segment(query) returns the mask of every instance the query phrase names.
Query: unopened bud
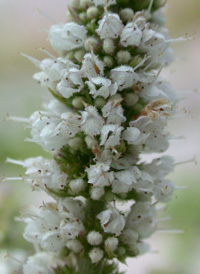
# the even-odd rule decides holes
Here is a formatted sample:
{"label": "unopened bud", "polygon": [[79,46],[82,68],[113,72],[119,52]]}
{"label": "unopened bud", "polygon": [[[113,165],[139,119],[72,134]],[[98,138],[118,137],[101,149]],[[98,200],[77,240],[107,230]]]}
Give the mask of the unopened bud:
{"label": "unopened bud", "polygon": [[106,102],[105,99],[104,99],[100,97],[99,97],[97,98],[96,98],[94,103],[96,107],[101,109],[102,107],[103,109],[103,105],[104,106]]}
{"label": "unopened bud", "polygon": [[122,96],[121,95],[117,93],[117,94],[114,95],[110,98],[113,100],[118,100],[122,99]]}
{"label": "unopened bud", "polygon": [[70,0],[70,6],[74,8],[76,8],[80,6],[80,0]]}
{"label": "unopened bud", "polygon": [[81,178],[80,178],[70,181],[69,186],[73,192],[73,193],[77,194],[85,189],[86,185],[85,181]]}
{"label": "unopened bud", "polygon": [[102,243],[103,239],[102,235],[98,232],[94,231],[91,231],[87,236],[87,240],[90,245],[95,245],[93,246],[97,245],[100,245]]}
{"label": "unopened bud", "polygon": [[87,10],[87,15],[88,19],[96,18],[98,15],[99,11],[97,7],[93,6],[91,8],[90,6]]}
{"label": "unopened bud", "polygon": [[106,38],[103,42],[103,48],[105,52],[105,53],[110,54],[111,54],[115,51],[115,47],[114,42],[111,38]]}
{"label": "unopened bud", "polygon": [[83,107],[83,98],[81,96],[77,96],[79,97],[75,97],[72,101],[72,104],[75,108],[80,109],[84,108]]}
{"label": "unopened bud", "polygon": [[131,21],[134,17],[134,13],[132,9],[128,8],[124,9],[123,8],[120,12],[120,16],[123,21]]}
{"label": "unopened bud", "polygon": [[94,200],[98,200],[104,195],[105,191],[103,187],[92,187],[91,192],[91,198]]}
{"label": "unopened bud", "polygon": [[96,38],[92,37],[90,37],[86,39],[84,45],[84,46],[86,50],[87,51],[91,51],[91,49],[94,49],[98,46],[99,42]]}
{"label": "unopened bud", "polygon": [[70,139],[68,142],[68,144],[72,149],[77,150],[81,148],[83,143],[83,142],[82,138],[78,137],[77,137]]}
{"label": "unopened bud", "polygon": [[92,248],[94,249],[90,250],[89,254],[90,260],[91,258],[92,263],[97,263],[102,259],[104,254],[102,250],[99,248]]}
{"label": "unopened bud", "polygon": [[126,51],[122,51],[122,50],[118,52],[117,55],[117,62],[120,64],[124,64],[128,63],[131,59],[131,55],[130,52]]}
{"label": "unopened bud", "polygon": [[138,102],[139,98],[137,94],[133,93],[127,93],[125,97],[125,101],[126,105],[130,107],[134,105]]}
{"label": "unopened bud", "polygon": [[92,4],[91,0],[80,0],[80,7],[84,9],[88,8],[87,7],[92,5]]}
{"label": "unopened bud", "polygon": [[85,50],[79,50],[75,52],[74,57],[77,61],[81,63],[84,55],[85,55],[86,51],[85,53]]}
{"label": "unopened bud", "polygon": [[107,67],[111,68],[113,65],[113,58],[110,56],[105,56],[104,58],[104,62]]}
{"label": "unopened bud", "polygon": [[86,12],[81,12],[79,15],[79,17],[82,22],[87,21],[87,16]]}
{"label": "unopened bud", "polygon": [[115,237],[109,237],[111,238],[107,238],[105,242],[105,246],[106,250],[108,253],[111,252],[115,251],[117,248],[119,242],[117,238]]}
{"label": "unopened bud", "polygon": [[75,253],[79,253],[83,248],[82,244],[77,240],[75,239],[73,240],[69,240],[66,245],[67,247]]}
{"label": "unopened bud", "polygon": [[97,140],[88,135],[88,136],[85,137],[85,141],[89,149],[91,149],[98,144]]}

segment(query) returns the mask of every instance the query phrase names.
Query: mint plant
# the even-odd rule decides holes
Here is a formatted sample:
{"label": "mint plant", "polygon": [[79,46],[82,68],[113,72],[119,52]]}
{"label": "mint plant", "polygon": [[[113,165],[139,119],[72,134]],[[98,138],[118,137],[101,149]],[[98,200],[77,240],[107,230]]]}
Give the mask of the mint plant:
{"label": "mint plant", "polygon": [[[21,219],[27,224],[23,236],[36,247],[37,253],[28,258],[23,268],[25,274],[65,274],[92,273],[97,274],[119,273],[116,261],[123,262],[129,257],[135,257],[149,251],[150,247],[145,242],[159,227],[157,204],[169,202],[177,185],[165,177],[174,169],[174,160],[169,156],[162,155],[148,163],[142,160],[142,155],[146,153],[162,153],[167,150],[171,136],[166,130],[167,122],[176,112],[177,96],[170,84],[160,77],[161,70],[173,61],[173,52],[169,44],[186,38],[171,39],[165,25],[165,18],[161,11],[166,1],[156,0],[71,0],[68,9],[69,22],[52,26],[48,32],[48,38],[52,48],[59,54],[59,58],[46,51],[47,58],[40,61],[24,54],[40,71],[32,77],[51,92],[53,97],[42,110],[34,112],[29,119],[20,119],[31,127],[31,141],[37,143],[45,150],[51,152],[49,160],[41,157],[27,159],[23,161],[8,159],[7,162],[21,165],[26,169],[25,176],[14,179],[25,180],[34,190],[43,190],[54,199],[54,202],[44,204],[32,214],[22,214]],[[120,206],[126,204],[126,210]]]}

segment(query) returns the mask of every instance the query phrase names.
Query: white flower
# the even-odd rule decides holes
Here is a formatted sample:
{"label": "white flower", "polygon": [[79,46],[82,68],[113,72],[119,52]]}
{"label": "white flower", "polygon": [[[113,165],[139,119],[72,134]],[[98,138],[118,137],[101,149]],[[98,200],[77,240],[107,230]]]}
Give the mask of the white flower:
{"label": "white flower", "polygon": [[[30,117],[30,121],[32,126],[31,133],[32,137],[32,141],[33,141],[41,145],[44,149],[53,151],[59,149],[68,143],[68,140],[76,135],[80,130],[80,123],[81,117],[78,115],[73,113],[71,109],[69,109],[60,103],[55,104],[50,102],[50,103],[47,107],[49,111],[40,111],[36,112]],[[60,106],[60,110],[56,109]],[[63,114],[62,112],[63,109]]]}
{"label": "white flower", "polygon": [[45,274],[55,274],[54,270],[53,270],[52,266],[55,266],[56,268],[56,263],[55,265],[51,265],[53,264],[53,260],[55,260],[54,256],[51,254],[43,252],[39,252],[41,253],[36,253],[35,255],[28,257],[28,258],[27,262],[23,265],[23,273],[26,274],[36,274],[40,273]]}
{"label": "white flower", "polygon": [[82,63],[82,71],[86,78],[90,79],[94,77],[103,76],[104,69],[105,65],[101,60],[99,60],[97,56],[92,53],[86,53],[88,54],[84,55]]}
{"label": "white flower", "polygon": [[174,159],[171,157],[166,155],[159,158],[154,159],[151,163],[147,164],[144,165],[143,168],[146,172],[150,173],[154,180],[159,180],[166,176],[167,174],[171,173],[174,169]]}
{"label": "white flower", "polygon": [[165,36],[161,33],[159,33],[151,29],[144,29],[143,34],[141,45],[142,46],[140,46],[142,50],[150,50],[155,47],[155,48],[159,47],[160,49],[160,46],[164,47],[165,45]]}
{"label": "white flower", "polygon": [[48,160],[41,157],[36,157],[38,158],[30,158],[21,163],[21,165],[27,169],[25,173],[27,176],[27,182],[31,184],[32,186],[46,188],[46,187],[56,189],[64,189],[68,181],[68,175],[60,170],[60,168],[55,161],[51,160]]}
{"label": "white flower", "polygon": [[88,175],[88,183],[93,185],[95,187],[100,187],[109,186],[113,179],[113,172],[109,172],[110,168],[110,166],[104,163],[99,162],[98,161],[96,165],[92,165],[88,168],[86,168],[86,171]]}
{"label": "white flower", "polygon": [[133,68],[128,66],[122,66],[115,68],[111,70],[111,79],[118,84],[118,90],[121,91],[126,88],[130,88],[131,87],[138,82],[139,79],[137,74],[135,73]]}
{"label": "white flower", "polygon": [[120,144],[121,137],[121,133],[124,128],[117,125],[109,124],[111,125],[105,125],[102,127],[101,134],[101,141],[100,145],[102,146],[103,144],[105,148],[114,147]]}
{"label": "white flower", "polygon": [[96,31],[100,37],[101,39],[110,38],[117,38],[120,34],[123,28],[123,24],[118,15],[119,14],[113,14],[109,13],[105,15],[104,15],[103,19],[102,19],[98,22],[99,24],[99,26],[97,30]]}
{"label": "white flower", "polygon": [[112,186],[112,191],[115,193],[127,193],[132,190],[133,186],[134,188],[134,183],[138,182],[132,170],[123,170],[125,171],[115,172],[114,175],[116,179],[116,180],[113,181]]}
{"label": "white flower", "polygon": [[120,213],[117,209],[111,208],[109,209],[104,211],[97,215],[97,218],[100,220],[102,228],[103,228],[104,232],[109,233],[116,234],[114,235],[119,236],[124,228],[125,226],[125,219]]}
{"label": "white flower", "polygon": [[83,77],[82,73],[79,69],[73,68],[72,68],[68,70],[62,79],[61,82],[59,82],[56,88],[59,93],[65,98],[69,98],[69,97],[73,96],[74,93],[80,92],[80,91],[83,87],[84,83],[83,85],[82,77]]}
{"label": "white flower", "polygon": [[143,239],[148,237],[153,233],[154,233],[157,227],[156,213],[155,209],[150,203],[144,202],[138,202],[132,206],[127,221],[127,227],[136,231],[140,239]]}
{"label": "white flower", "polygon": [[107,124],[116,124],[120,125],[126,121],[126,117],[123,114],[124,111],[120,103],[118,102],[121,100],[111,100],[113,99],[109,100],[107,104],[102,108],[102,113],[104,118],[107,118],[106,121]]}
{"label": "white flower", "polygon": [[153,118],[153,119],[146,116],[141,116],[136,120],[130,123],[130,125],[135,127],[145,134],[148,134],[148,138],[146,138],[145,143],[146,148],[155,152],[163,152],[167,149],[169,144],[168,142],[168,138],[167,134],[163,131],[165,126],[166,126],[166,118],[162,117]]}
{"label": "white flower", "polygon": [[49,33],[49,38],[51,46],[56,50],[61,51],[67,51],[83,47],[86,36],[87,31],[84,26],[82,26],[74,22],[70,22],[64,25],[53,25],[50,29],[48,33]]}
{"label": "white flower", "polygon": [[92,263],[96,264],[97,263],[102,259],[104,254],[103,250],[102,250],[99,248],[94,248],[88,252],[90,253],[88,254],[90,258]]}
{"label": "white flower", "polygon": [[166,203],[170,201],[174,191],[177,188],[175,183],[166,179],[162,180],[158,180],[155,182],[154,189],[154,194],[157,201],[164,203]]}
{"label": "white flower", "polygon": [[[105,6],[105,0],[92,0],[90,1],[95,2],[93,3],[97,6],[101,5]],[[111,5],[115,5],[116,4],[116,0],[108,0],[107,3],[107,7]]]}
{"label": "white flower", "polygon": [[120,41],[122,45],[126,47],[129,46],[137,46],[137,48],[140,44],[143,36],[143,28],[145,27],[146,21],[144,17],[140,17],[135,20],[131,22],[127,23],[127,24],[124,28],[121,34],[121,38]]}
{"label": "white flower", "polygon": [[141,132],[138,128],[134,127],[127,127],[129,128],[125,128],[127,129],[123,131],[122,138],[128,142],[128,144],[137,145],[144,144],[149,135],[150,134],[146,134],[142,133]]}
{"label": "white flower", "polygon": [[[111,80],[108,79],[100,76],[97,77],[93,78],[92,77],[90,81],[86,81],[86,83],[88,86],[90,91],[89,92],[91,95],[92,93],[93,98],[100,96],[106,99],[106,98],[115,94],[116,94],[118,88],[116,83],[112,84]],[[98,88],[98,90],[96,86],[100,87]]]}
{"label": "white flower", "polygon": [[100,245],[102,243],[103,239],[102,235],[100,233],[95,231],[91,231],[87,236],[87,240],[90,245],[95,245],[93,246]]}
{"label": "white flower", "polygon": [[81,221],[84,217],[83,209],[83,205],[80,201],[69,198],[65,198],[67,199],[60,200],[57,205],[52,203],[39,208],[37,215],[31,215],[22,219],[28,224],[25,229],[24,236],[26,240],[34,244],[38,244],[44,249],[50,251],[56,252],[61,250],[66,244],[68,240],[74,239],[81,234],[85,233],[85,229]]}
{"label": "white flower", "polygon": [[100,134],[102,126],[103,126],[104,122],[103,118],[98,114],[98,112],[95,107],[91,106],[86,106],[85,111],[82,111],[82,115],[81,128],[85,133],[86,134],[92,137],[96,137],[95,136]]}

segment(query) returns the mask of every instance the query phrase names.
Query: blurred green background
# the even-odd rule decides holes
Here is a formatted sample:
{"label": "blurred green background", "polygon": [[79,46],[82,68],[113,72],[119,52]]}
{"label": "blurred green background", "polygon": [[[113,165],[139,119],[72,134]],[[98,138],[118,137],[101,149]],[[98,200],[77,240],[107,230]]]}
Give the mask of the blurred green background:
{"label": "blurred green background", "polygon": [[[52,23],[36,11],[38,7],[59,22],[63,22],[67,19],[65,14],[67,1],[61,0],[0,0],[0,35],[1,39],[0,48],[0,158],[0,175],[17,176],[24,172],[18,167],[4,164],[6,156],[16,159],[21,159],[45,154],[38,145],[24,142],[25,138],[29,136],[29,130],[24,128],[24,125],[3,120],[7,114],[24,117],[28,117],[33,112],[41,108],[42,104],[49,96],[48,92],[31,79],[33,73],[37,71],[32,64],[18,53],[23,52],[36,58],[41,59],[45,57],[37,48],[43,47],[52,52],[46,40],[47,35],[45,31]],[[200,173],[198,164],[191,163],[177,167],[171,177],[179,186],[190,186],[189,190],[179,190],[166,210],[166,216],[170,215],[172,220],[162,225],[167,228],[176,228],[185,230],[183,234],[155,234],[150,241],[153,252],[140,258],[128,260],[128,267],[121,266],[127,270],[127,274],[200,274],[200,268]],[[170,131],[177,136],[184,136],[185,140],[173,140],[168,153],[173,155],[177,162],[190,159],[195,155],[198,163],[200,159],[200,126],[199,89],[200,83],[199,79],[200,63],[200,0],[168,0],[166,14],[168,27],[172,37],[177,37],[185,34],[194,35],[196,39],[173,46],[176,54],[176,62],[163,72],[163,77],[168,78],[172,83],[181,98],[180,107],[183,113],[187,110],[187,115],[180,119],[171,121],[169,125]],[[38,192],[34,192],[23,182],[5,182],[0,184],[0,249],[7,250],[24,248],[32,253],[32,247],[24,241],[22,236],[23,224],[14,222],[14,216],[19,216],[19,209],[29,208],[30,199],[33,204],[40,205],[41,201],[46,200],[45,195]]]}

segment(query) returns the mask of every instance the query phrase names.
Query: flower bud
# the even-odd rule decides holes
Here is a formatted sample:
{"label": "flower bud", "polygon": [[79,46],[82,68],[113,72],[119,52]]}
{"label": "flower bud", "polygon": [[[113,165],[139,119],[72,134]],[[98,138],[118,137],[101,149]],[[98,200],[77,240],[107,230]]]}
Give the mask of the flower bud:
{"label": "flower bud", "polygon": [[110,237],[106,239],[105,244],[105,248],[108,253],[111,252],[115,251],[117,248],[119,242],[117,238],[115,237]]}
{"label": "flower bud", "polygon": [[91,192],[91,198],[94,200],[98,200],[104,195],[105,191],[103,187],[92,187]]}
{"label": "flower bud", "polygon": [[97,245],[100,245],[102,243],[103,239],[102,235],[98,232],[94,231],[91,231],[87,236],[87,240],[90,245],[95,245],[93,246]]}
{"label": "flower bud", "polygon": [[77,194],[85,189],[86,185],[85,181],[81,178],[80,178],[70,181],[69,186],[74,193],[75,194]]}
{"label": "flower bud", "polygon": [[81,12],[79,15],[79,17],[82,22],[87,21],[87,16],[86,12]]}
{"label": "flower bud", "polygon": [[82,244],[78,240],[74,239],[75,240],[69,240],[66,245],[67,247],[75,253],[79,253],[83,248]]}
{"label": "flower bud", "polygon": [[74,54],[72,50],[71,52],[67,53],[68,54],[64,57],[68,60],[70,60],[74,58]]}
{"label": "flower bud", "polygon": [[120,257],[121,256],[125,255],[126,251],[126,249],[124,247],[120,246],[119,248],[118,246],[117,253]]}
{"label": "flower bud", "polygon": [[90,136],[86,136],[85,139],[85,141],[89,149],[91,149],[96,145],[98,144],[97,140],[93,138]]}
{"label": "flower bud", "polygon": [[79,50],[74,53],[74,57],[78,62],[82,62],[82,60],[86,52],[84,51],[86,50]]}
{"label": "flower bud", "polygon": [[77,150],[81,148],[83,143],[83,142],[82,138],[78,137],[77,137],[70,139],[68,142],[68,144],[72,149]]}
{"label": "flower bud", "polygon": [[86,9],[89,5],[90,7],[92,3],[91,0],[80,0],[80,7],[84,9]]}
{"label": "flower bud", "polygon": [[105,99],[104,99],[100,97],[96,98],[94,103],[96,107],[101,109],[105,104],[106,103]]}
{"label": "flower bud", "polygon": [[123,8],[120,12],[120,16],[123,21],[129,21],[133,20],[134,16],[134,13],[132,9],[128,8],[124,9]]}
{"label": "flower bud", "polygon": [[105,53],[110,54],[111,54],[115,51],[115,47],[113,39],[109,38],[106,38],[103,42],[103,48],[105,52]]}
{"label": "flower bud", "polygon": [[118,93],[114,95],[110,98],[113,100],[118,100],[122,99],[122,96]]}
{"label": "flower bud", "polygon": [[91,49],[93,49],[94,47],[94,49],[98,46],[98,42],[99,43],[97,39],[93,37],[88,37],[85,41],[84,46],[86,50],[87,51],[91,51]]}
{"label": "flower bud", "polygon": [[87,11],[87,15],[88,19],[96,18],[98,15],[99,11],[97,7],[92,6],[88,8]]}
{"label": "flower bud", "polygon": [[104,59],[104,63],[105,63],[107,67],[111,68],[113,65],[113,58],[110,56],[105,56]]}
{"label": "flower bud", "polygon": [[114,200],[114,196],[115,196],[113,192],[112,191],[108,191],[108,189],[105,193],[105,197],[104,197],[107,202],[110,202]]}
{"label": "flower bud", "polygon": [[81,96],[77,96],[79,97],[75,97],[72,101],[72,104],[75,108],[80,109],[84,108],[83,107],[83,98]]}
{"label": "flower bud", "polygon": [[121,50],[121,52],[120,50],[117,54],[117,62],[120,64],[124,64],[128,63],[131,59],[131,55],[130,52]]}
{"label": "flower bud", "polygon": [[90,260],[91,258],[92,263],[97,263],[103,258],[103,254],[104,254],[102,250],[99,248],[92,248],[94,249],[90,250],[89,254]]}
{"label": "flower bud", "polygon": [[138,95],[134,93],[127,93],[125,97],[125,101],[126,105],[130,107],[136,104],[139,99]]}
{"label": "flower bud", "polygon": [[70,6],[74,8],[76,8],[80,6],[80,0],[70,0]]}

